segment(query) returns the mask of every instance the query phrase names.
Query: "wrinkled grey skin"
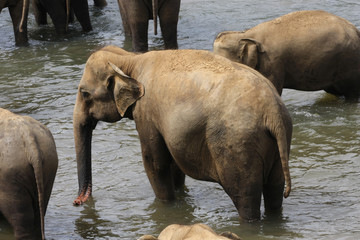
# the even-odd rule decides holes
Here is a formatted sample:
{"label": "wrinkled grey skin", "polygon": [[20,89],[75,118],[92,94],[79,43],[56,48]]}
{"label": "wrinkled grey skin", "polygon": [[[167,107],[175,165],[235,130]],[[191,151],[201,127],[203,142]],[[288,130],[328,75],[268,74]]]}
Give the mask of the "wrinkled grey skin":
{"label": "wrinkled grey skin", "polygon": [[172,224],[166,227],[160,234],[157,238],[153,236],[149,235],[144,235],[137,240],[241,240],[241,238],[235,234],[230,232],[226,232],[219,234],[215,233],[210,227],[204,224],[197,223],[192,225],[186,225]]}
{"label": "wrinkled grey skin", "polygon": [[214,52],[237,62],[243,63],[257,70],[270,80],[281,94],[283,88],[288,88],[307,91],[324,90],[330,93],[352,99],[357,99],[360,95],[360,32],[354,25],[342,18],[323,11],[301,11],[288,14],[268,22],[262,23],[244,32],[221,32],[214,41]]}
{"label": "wrinkled grey skin", "polygon": [[0,213],[0,217],[4,216],[7,221],[12,225],[16,239],[45,239],[44,230],[44,218],[50,196],[58,165],[58,160],[55,143],[49,130],[39,122],[29,117],[16,115],[4,109],[0,109]]}
{"label": "wrinkled grey skin", "polygon": [[157,33],[157,16],[159,16],[162,35],[166,49],[178,49],[177,38],[177,27],[180,4],[180,0],[134,0],[130,1],[126,0],[118,0],[119,7],[122,19],[125,35],[132,39],[132,47],[134,52],[146,52],[148,49],[148,25],[149,19],[154,19],[154,28],[155,36]]}
{"label": "wrinkled grey skin", "polygon": [[162,200],[175,200],[175,190],[184,186],[185,174],[195,179],[216,182],[220,184],[233,201],[241,218],[248,220],[259,219],[261,198],[263,192],[266,210],[280,209],[282,204],[285,178],[286,184],[285,198],[289,195],[291,186],[288,162],[292,129],[292,123],[288,112],[272,84],[258,72],[244,65],[236,63],[207,51],[193,50],[174,50],[154,51],[142,54],[134,54],[113,46],[109,46],[91,55],[88,60],[79,86],[73,117],[75,144],[78,169],[79,195],[73,204],[82,204],[90,196],[92,187],[91,166],[91,144],[92,132],[98,121],[115,122],[125,117],[135,120],[141,144],[144,167],[156,197]]}
{"label": "wrinkled grey skin", "polygon": [[3,8],[9,7],[9,12],[12,20],[15,39],[15,42],[17,46],[24,46],[28,45],[27,24],[28,15],[29,7],[29,1],[31,0],[0,0],[0,13]]}
{"label": "wrinkled grey skin", "polygon": [[[73,21],[73,13],[81,24],[83,31],[87,32],[92,30],[88,7],[88,0],[33,0],[32,4],[36,21],[38,25],[43,25],[47,24],[47,15],[48,13],[53,23],[58,34],[66,34],[69,22]],[[98,7],[103,7],[107,5],[106,0],[94,0],[94,5]]]}

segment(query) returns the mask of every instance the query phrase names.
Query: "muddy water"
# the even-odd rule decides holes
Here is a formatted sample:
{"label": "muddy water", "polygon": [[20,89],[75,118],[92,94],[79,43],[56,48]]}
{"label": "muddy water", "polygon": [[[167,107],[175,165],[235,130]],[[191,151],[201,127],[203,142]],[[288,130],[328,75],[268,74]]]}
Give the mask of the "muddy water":
{"label": "muddy water", "polygon": [[[114,124],[100,123],[94,132],[93,147],[93,198],[89,203],[77,208],[71,205],[77,193],[77,180],[72,128],[72,114],[77,87],[86,60],[92,51],[108,44],[114,44],[129,49],[129,43],[125,41],[116,1],[110,1],[106,8],[99,10],[90,1],[90,10],[94,31],[87,34],[82,33],[79,23],[70,26],[71,32],[68,36],[58,38],[52,26],[37,27],[32,14],[29,20],[29,31],[30,47],[18,48],[14,46],[12,27],[7,8],[0,15],[0,106],[21,114],[31,115],[49,127],[55,137],[60,163],[46,217],[46,239],[136,239],[143,234],[157,235],[166,225],[173,223],[189,224],[200,222],[208,224],[218,232],[232,231],[246,239],[360,239],[360,106],[358,102],[350,103],[322,92],[305,92],[284,90],[283,98],[293,118],[294,126],[290,165],[294,188],[290,197],[284,200],[282,216],[271,216],[263,214],[260,221],[253,223],[239,223],[236,209],[218,184],[202,182],[187,178],[185,193],[180,193],[176,202],[166,204],[156,200],[143,169],[138,137],[133,121],[123,120]],[[179,47],[211,50],[213,41],[217,33],[224,30],[242,30],[292,11],[312,9],[322,9],[346,18],[360,28],[360,3],[356,0],[337,1],[289,0],[262,1],[258,0],[226,0],[222,1],[206,0],[182,0],[178,32]],[[153,36],[151,23],[149,29],[150,48],[155,49],[164,48],[160,36]],[[0,239],[11,239],[11,230],[5,223],[0,222]]]}

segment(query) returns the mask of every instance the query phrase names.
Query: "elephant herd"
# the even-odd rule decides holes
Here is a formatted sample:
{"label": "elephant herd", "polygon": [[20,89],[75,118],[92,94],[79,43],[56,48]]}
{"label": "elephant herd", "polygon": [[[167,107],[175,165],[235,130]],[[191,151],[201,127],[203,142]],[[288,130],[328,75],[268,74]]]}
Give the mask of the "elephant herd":
{"label": "elephant herd", "polygon": [[[157,198],[166,201],[175,200],[175,191],[183,188],[186,175],[195,179],[219,183],[233,202],[241,219],[251,221],[259,219],[261,200],[263,196],[265,210],[278,210],[282,208],[283,197],[288,197],[291,191],[291,181],[289,167],[289,156],[292,133],[292,120],[281,98],[282,88],[288,88],[311,91],[322,89],[330,93],[350,99],[358,99],[360,95],[360,31],[344,19],[323,11],[303,11],[291,13],[242,32],[222,32],[214,40],[214,53],[202,50],[168,50],[147,52],[147,28],[144,24],[135,26],[135,22],[125,19],[133,19],[135,13],[143,11],[143,23],[150,18],[156,19],[156,12],[152,13],[149,9],[157,8],[166,49],[177,48],[176,29],[180,0],[144,2],[145,6],[136,5],[134,1],[118,1],[125,31],[133,40],[133,49],[144,53],[129,52],[115,46],[107,46],[95,52],[88,58],[78,89],[73,115],[73,124],[79,186],[79,193],[73,205],[80,205],[87,201],[92,192],[91,151],[92,133],[99,121],[114,122],[127,118],[134,120],[139,136],[144,167],[150,183]],[[44,239],[44,216],[57,170],[58,160],[55,144],[50,132],[44,125],[31,118],[17,115],[0,108],[0,182],[9,181],[6,185],[0,185],[0,211],[13,227],[16,239]],[[160,234],[159,239],[183,239],[190,236],[195,239],[240,239],[233,234],[217,235],[205,225],[184,226],[171,225]],[[73,11],[76,16],[76,5],[68,0],[67,19]],[[158,239],[150,236],[144,236],[139,239]],[[41,4],[47,0],[37,0]],[[96,1],[101,5],[107,2]]]}
{"label": "elephant herd", "polygon": [[[124,0],[118,0],[119,8],[121,15],[125,36],[131,38],[134,51],[140,52],[144,52],[148,50],[148,23],[149,19],[154,19],[154,28],[155,36],[157,33],[157,18],[159,17],[163,40],[167,49],[178,49],[177,38],[177,26],[180,7],[180,0],[136,0],[132,1]],[[81,25],[83,31],[87,32],[92,30],[92,27],[89,13],[88,0],[32,0],[32,4],[36,22],[39,25],[47,25],[47,14],[49,15],[58,34],[64,34],[68,32],[68,24],[74,21],[74,15]],[[12,20],[15,38],[16,45],[28,45],[27,24],[30,0],[0,0],[0,11],[8,6],[10,14]],[[104,8],[107,4],[106,0],[94,0],[95,7]]]}

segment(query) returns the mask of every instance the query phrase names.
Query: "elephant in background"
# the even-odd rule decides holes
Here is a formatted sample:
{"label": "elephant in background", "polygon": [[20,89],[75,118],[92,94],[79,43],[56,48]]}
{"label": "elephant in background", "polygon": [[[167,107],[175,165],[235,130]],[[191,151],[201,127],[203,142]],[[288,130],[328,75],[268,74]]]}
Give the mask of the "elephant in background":
{"label": "elephant in background", "polygon": [[[33,0],[33,5],[34,13],[36,21],[39,25],[43,25],[47,24],[47,13],[48,13],[53,23],[58,34],[65,34],[67,31],[68,23],[73,21],[73,13],[80,23],[84,32],[92,31],[92,27],[89,14],[88,4],[88,0]],[[106,6],[107,4],[106,0],[94,0],[95,6],[102,7]]]}
{"label": "elephant in background", "polygon": [[288,88],[307,91],[324,90],[329,93],[351,99],[360,97],[360,31],[352,24],[344,19],[324,11],[301,11],[291,13],[267,22],[262,23],[244,32],[229,31],[220,33],[214,41],[214,52],[237,62],[243,63],[257,70],[270,80],[281,94],[283,88]]}
{"label": "elephant in background", "polygon": [[[143,162],[148,178],[157,198],[166,201],[175,200],[175,190],[184,187],[185,174],[195,179],[219,183],[232,200],[241,218],[245,220],[260,219],[261,198],[263,193],[266,210],[276,210],[281,209],[283,198],[289,196],[291,184],[288,162],[292,130],[292,122],[289,114],[280,97],[271,83],[258,72],[244,65],[236,63],[207,51],[197,50],[177,50],[153,51],[142,54],[131,53],[114,46],[108,46],[92,54],[87,61],[78,89],[76,104],[74,108],[73,121],[79,185],[79,194],[73,204],[78,205],[86,201],[92,192],[91,154],[92,133],[99,121],[116,122],[125,117],[135,121],[141,144]],[[284,194],[284,182],[287,188]]]}
{"label": "elephant in background", "polygon": [[3,216],[13,227],[16,239],[45,239],[44,230],[44,218],[51,193],[58,165],[58,158],[55,143],[51,133],[46,127],[37,121],[30,117],[16,115],[7,110],[0,108],[0,210],[0,217]]}
{"label": "elephant in background", "polygon": [[17,46],[26,45],[28,44],[27,23],[29,7],[29,1],[31,0],[0,0],[0,13],[3,8],[9,7],[9,11],[12,21],[15,39],[15,43]]}
{"label": "elephant in background", "polygon": [[159,16],[162,35],[166,49],[178,49],[177,38],[177,27],[180,5],[180,0],[134,0],[130,1],[126,0],[118,0],[119,7],[123,25],[125,36],[132,38],[132,47],[135,52],[144,52],[148,50],[148,23],[149,19],[154,19],[154,33],[157,34],[157,16]]}
{"label": "elephant in background", "polygon": [[160,234],[157,238],[150,235],[144,235],[137,240],[196,240],[241,240],[241,238],[235,234],[230,232],[226,232],[219,234],[215,233],[210,227],[204,224],[197,223],[192,225],[185,225],[173,224],[166,227]]}

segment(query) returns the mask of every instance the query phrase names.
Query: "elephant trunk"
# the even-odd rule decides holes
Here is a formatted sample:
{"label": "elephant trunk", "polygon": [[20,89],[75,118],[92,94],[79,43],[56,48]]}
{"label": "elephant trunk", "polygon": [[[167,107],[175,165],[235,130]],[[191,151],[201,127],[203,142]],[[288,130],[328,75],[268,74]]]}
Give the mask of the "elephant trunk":
{"label": "elephant trunk", "polygon": [[75,144],[77,165],[78,176],[79,190],[78,197],[74,201],[74,205],[80,205],[88,199],[91,194],[92,190],[92,184],[91,161],[91,150],[92,132],[96,125],[96,121],[92,120],[87,113],[82,112],[82,104],[77,100],[74,111],[73,121],[74,133]]}
{"label": "elephant trunk", "polygon": [[152,0],[153,17],[154,25],[154,34],[157,35],[157,21],[158,5],[158,0]]}

